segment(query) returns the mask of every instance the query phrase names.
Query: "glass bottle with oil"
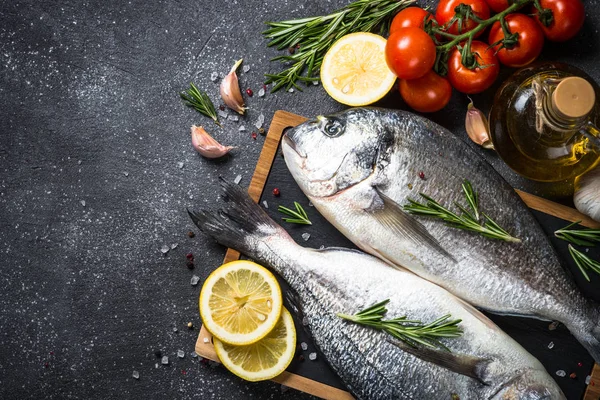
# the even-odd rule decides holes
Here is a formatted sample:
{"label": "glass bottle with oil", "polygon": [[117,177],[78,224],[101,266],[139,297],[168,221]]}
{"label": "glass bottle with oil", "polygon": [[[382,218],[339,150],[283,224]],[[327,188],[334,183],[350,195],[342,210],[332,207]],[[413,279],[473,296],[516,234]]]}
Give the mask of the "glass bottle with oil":
{"label": "glass bottle with oil", "polygon": [[600,95],[600,88],[586,73],[572,66],[560,63],[543,63],[519,70],[502,85],[496,94],[490,114],[490,136],[495,149],[508,166],[520,174],[530,179],[548,182],[564,181],[579,176],[600,163],[600,131],[597,127],[600,122],[600,105],[596,100]]}

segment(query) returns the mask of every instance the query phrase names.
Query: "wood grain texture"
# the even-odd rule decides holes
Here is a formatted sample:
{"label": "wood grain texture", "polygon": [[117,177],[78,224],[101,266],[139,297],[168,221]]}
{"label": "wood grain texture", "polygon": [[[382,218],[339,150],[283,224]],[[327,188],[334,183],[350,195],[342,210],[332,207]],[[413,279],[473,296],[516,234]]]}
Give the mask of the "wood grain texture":
{"label": "wood grain texture", "polygon": [[[259,201],[276,155],[281,138],[286,127],[294,127],[308,119],[285,111],[280,111],[275,112],[248,190],[251,197],[255,202]],[[582,225],[593,228],[600,228],[600,223],[594,221],[574,209],[522,191],[515,190],[528,207],[570,222],[581,221]],[[353,399],[350,393],[287,371],[272,380],[289,387],[294,388],[324,399]],[[212,343],[212,336],[202,325],[195,347],[196,353],[203,357],[219,362]],[[600,400],[600,367],[595,363],[592,373],[591,383],[588,387],[584,396],[584,400]],[[240,258],[240,253],[232,249],[228,249],[222,263],[233,261]]]}

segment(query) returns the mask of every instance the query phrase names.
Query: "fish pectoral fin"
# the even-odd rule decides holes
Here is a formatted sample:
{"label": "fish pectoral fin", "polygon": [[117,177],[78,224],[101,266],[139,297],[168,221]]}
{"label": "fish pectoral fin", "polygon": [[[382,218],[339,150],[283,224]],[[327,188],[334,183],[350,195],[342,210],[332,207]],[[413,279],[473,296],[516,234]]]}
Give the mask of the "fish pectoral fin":
{"label": "fish pectoral fin", "polygon": [[400,237],[407,239],[419,246],[424,246],[448,258],[456,264],[456,259],[443,248],[439,243],[426,229],[422,224],[403,210],[401,206],[381,192],[375,186],[375,190],[381,201],[382,206],[366,210],[372,214],[379,222]]}
{"label": "fish pectoral fin", "polygon": [[490,382],[485,379],[487,366],[492,360],[461,354],[452,353],[448,351],[424,347],[413,347],[401,341],[393,339],[387,339],[388,342],[400,348],[404,351],[412,355],[425,361],[430,362],[456,373],[461,374],[476,379],[487,386]]}

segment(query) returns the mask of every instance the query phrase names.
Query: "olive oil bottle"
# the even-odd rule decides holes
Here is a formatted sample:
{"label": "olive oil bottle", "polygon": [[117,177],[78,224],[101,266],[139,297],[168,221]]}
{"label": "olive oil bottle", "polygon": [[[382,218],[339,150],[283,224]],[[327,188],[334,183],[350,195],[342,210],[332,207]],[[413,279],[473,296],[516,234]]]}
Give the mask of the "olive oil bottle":
{"label": "olive oil bottle", "polygon": [[597,127],[600,122],[600,105],[596,100],[600,98],[600,88],[589,76],[582,71],[570,65],[552,62],[539,64],[519,70],[502,85],[496,94],[489,118],[491,140],[500,157],[516,172],[532,180],[551,182],[568,180],[579,176],[600,163],[600,132]]}

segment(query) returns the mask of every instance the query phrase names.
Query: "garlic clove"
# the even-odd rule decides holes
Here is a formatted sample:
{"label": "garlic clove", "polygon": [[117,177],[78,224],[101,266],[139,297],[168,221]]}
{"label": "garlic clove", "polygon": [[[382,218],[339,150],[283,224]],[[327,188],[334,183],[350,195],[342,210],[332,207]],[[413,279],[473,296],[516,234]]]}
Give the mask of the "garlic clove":
{"label": "garlic clove", "polygon": [[472,99],[468,106],[465,121],[466,132],[471,140],[477,144],[487,149],[494,149],[493,143],[490,141],[489,126],[488,121],[485,115],[479,109],[475,108]]}
{"label": "garlic clove", "polygon": [[600,166],[599,166],[576,178],[575,183],[574,203],[576,207],[581,213],[590,217],[596,221],[600,222]]}
{"label": "garlic clove", "polygon": [[206,132],[203,127],[194,126],[191,127],[192,144],[195,150],[204,157],[212,159],[221,157],[228,153],[234,147],[230,146],[223,146]]}
{"label": "garlic clove", "polygon": [[240,89],[236,71],[240,64],[242,63],[243,59],[239,59],[234,65],[226,77],[221,81],[220,88],[220,95],[224,102],[228,107],[242,115],[243,115],[246,109],[245,106]]}

